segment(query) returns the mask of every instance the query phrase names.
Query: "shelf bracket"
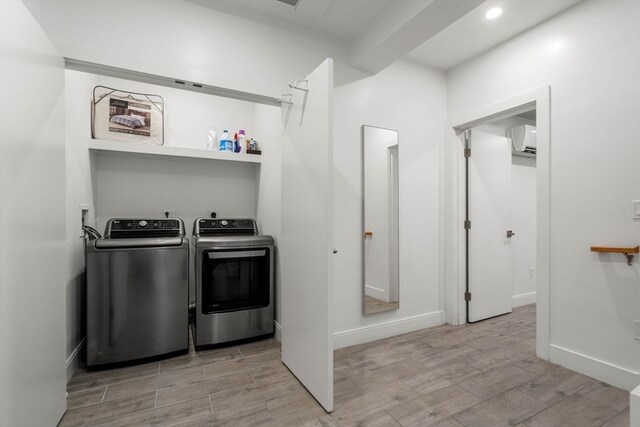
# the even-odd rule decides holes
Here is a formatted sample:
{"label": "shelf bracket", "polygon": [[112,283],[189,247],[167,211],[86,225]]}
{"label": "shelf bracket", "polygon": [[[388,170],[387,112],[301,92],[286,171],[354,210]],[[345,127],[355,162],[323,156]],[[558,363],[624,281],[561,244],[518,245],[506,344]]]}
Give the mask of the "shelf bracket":
{"label": "shelf bracket", "polygon": [[[284,104],[293,105],[292,98],[292,94],[283,94],[281,99],[280,97],[279,99],[280,103]],[[289,97],[289,101],[285,100],[286,97]]]}
{"label": "shelf bracket", "polygon": [[301,83],[305,83],[305,85],[308,84],[308,80],[297,80],[292,83],[293,82],[289,82],[288,85],[290,88],[306,92],[309,92],[309,89],[307,88],[298,87],[298,84]]}
{"label": "shelf bracket", "polygon": [[627,258],[627,264],[630,266],[632,266],[634,257],[634,254],[630,253],[624,253],[624,254]]}
{"label": "shelf bracket", "polygon": [[621,253],[625,255],[627,259],[627,264],[632,267],[635,254],[640,253],[640,246],[632,247],[613,247],[591,246],[591,252],[608,253]]}

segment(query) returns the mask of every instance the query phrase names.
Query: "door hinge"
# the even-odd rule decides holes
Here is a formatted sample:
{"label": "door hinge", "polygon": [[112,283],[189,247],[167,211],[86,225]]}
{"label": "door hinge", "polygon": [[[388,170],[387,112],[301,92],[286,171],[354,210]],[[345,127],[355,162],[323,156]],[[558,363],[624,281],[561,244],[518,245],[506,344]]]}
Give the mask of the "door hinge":
{"label": "door hinge", "polygon": [[467,158],[471,157],[471,148],[465,148],[464,151],[464,157]]}
{"label": "door hinge", "polygon": [[465,220],[464,223],[464,229],[467,230],[471,229],[471,221],[469,220]]}
{"label": "door hinge", "polygon": [[466,302],[467,301],[471,301],[471,293],[469,292],[465,292],[464,297]]}

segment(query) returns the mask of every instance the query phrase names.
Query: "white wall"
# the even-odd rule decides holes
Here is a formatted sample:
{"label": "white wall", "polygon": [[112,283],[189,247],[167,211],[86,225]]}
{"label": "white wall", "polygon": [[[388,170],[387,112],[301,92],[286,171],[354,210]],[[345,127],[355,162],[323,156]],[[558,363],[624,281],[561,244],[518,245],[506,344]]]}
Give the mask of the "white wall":
{"label": "white wall", "polygon": [[637,23],[640,19],[640,3],[633,0],[592,0],[583,2],[537,27],[448,73],[448,112],[451,117],[512,97],[517,94],[549,84],[551,88],[551,177],[550,353],[550,359],[629,390],[640,381],[640,343],[633,339],[632,319],[640,319],[639,263],[629,267],[622,255],[598,255],[588,252],[591,245],[636,246],[640,240],[640,223],[631,219],[631,200],[640,198],[640,145],[636,142],[640,129],[640,55],[640,34]]}
{"label": "white wall", "polygon": [[117,217],[164,217],[163,208],[175,208],[177,217],[183,219],[190,236],[195,219],[199,217],[209,217],[209,212],[216,211],[220,217],[255,217],[257,184],[256,177],[256,166],[252,164],[236,163],[225,163],[221,161],[178,161],[174,159],[150,159],[116,155],[114,156],[98,156],[96,163],[97,185],[98,227],[103,231],[107,219]]}
{"label": "white wall", "polygon": [[[337,87],[334,93],[334,173],[335,219],[334,240],[338,251],[335,267],[335,321],[336,335],[334,344],[336,348],[442,323],[442,296],[439,257],[439,174],[440,146],[444,138],[446,98],[444,73],[407,61],[399,61],[377,75]],[[361,170],[361,126],[364,124],[399,130],[399,198],[400,310],[368,316],[361,315],[362,281],[361,265],[362,219]]]}
{"label": "white wall", "polygon": [[20,1],[0,1],[0,315],[0,426],[30,426],[55,425],[65,411],[65,290],[64,251],[65,247],[64,174],[65,151],[64,132],[64,72],[62,59],[58,57],[54,47]]}
{"label": "white wall", "polygon": [[516,235],[510,240],[512,256],[512,269],[513,299],[514,307],[534,303],[536,299],[536,277],[535,272],[536,266],[536,159],[512,156],[511,180],[512,178],[511,197],[511,228]]}
{"label": "white wall", "polygon": [[640,386],[632,390],[630,394],[630,427],[640,427]]}

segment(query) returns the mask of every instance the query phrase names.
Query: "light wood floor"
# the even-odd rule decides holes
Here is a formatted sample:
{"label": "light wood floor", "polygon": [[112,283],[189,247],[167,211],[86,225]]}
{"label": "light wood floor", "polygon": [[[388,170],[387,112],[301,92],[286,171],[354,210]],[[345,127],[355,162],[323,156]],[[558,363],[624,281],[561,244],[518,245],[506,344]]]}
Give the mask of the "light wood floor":
{"label": "light wood floor", "polygon": [[283,426],[509,426],[547,427],[556,426],[629,426],[628,393],[566,369],[537,359],[534,355],[534,305],[516,309],[512,314],[471,325],[457,327],[442,326],[335,351],[335,411],[328,416],[280,362],[279,343],[273,340],[187,355],[159,362],[109,371],[75,374],[68,386],[68,409],[60,425],[115,425],[251,426],[256,425]]}
{"label": "light wood floor", "polygon": [[393,310],[397,310],[399,307],[399,303],[397,302],[390,303],[365,295],[365,314],[374,314]]}

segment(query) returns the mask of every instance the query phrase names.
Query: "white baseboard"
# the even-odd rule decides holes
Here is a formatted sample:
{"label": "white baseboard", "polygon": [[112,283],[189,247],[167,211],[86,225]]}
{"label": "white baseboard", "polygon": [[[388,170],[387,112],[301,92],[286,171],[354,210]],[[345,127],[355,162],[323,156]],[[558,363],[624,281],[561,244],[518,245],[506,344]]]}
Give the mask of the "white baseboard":
{"label": "white baseboard", "polygon": [[80,342],[69,357],[67,358],[66,363],[66,379],[68,383],[73,375],[79,367],[79,358],[80,352],[84,345],[86,341],[86,336]]}
{"label": "white baseboard", "polygon": [[633,371],[562,347],[551,343],[549,351],[549,360],[554,363],[559,364],[565,367],[619,388],[630,391],[640,384],[640,372]]}
{"label": "white baseboard", "polygon": [[382,301],[389,302],[389,297],[385,291],[381,289],[369,285],[365,285],[365,295],[375,298]]}
{"label": "white baseboard", "polygon": [[513,308],[531,304],[535,304],[536,302],[536,291],[532,292],[516,295],[513,296]]}
{"label": "white baseboard", "polygon": [[435,326],[441,325],[445,323],[445,313],[441,311],[400,319],[390,321],[349,330],[337,332],[333,334],[333,340],[334,350],[350,346],[373,341],[393,336]]}
{"label": "white baseboard", "polygon": [[630,427],[640,427],[640,385],[634,389],[630,394]]}
{"label": "white baseboard", "polygon": [[282,334],[281,325],[276,321],[274,321],[275,326],[275,330],[274,337],[277,341],[282,342],[282,338],[281,340]]}

